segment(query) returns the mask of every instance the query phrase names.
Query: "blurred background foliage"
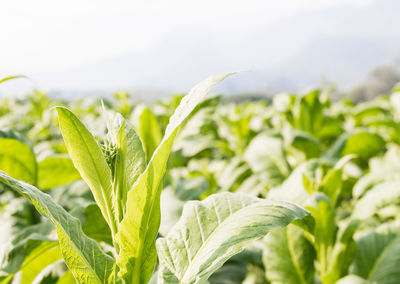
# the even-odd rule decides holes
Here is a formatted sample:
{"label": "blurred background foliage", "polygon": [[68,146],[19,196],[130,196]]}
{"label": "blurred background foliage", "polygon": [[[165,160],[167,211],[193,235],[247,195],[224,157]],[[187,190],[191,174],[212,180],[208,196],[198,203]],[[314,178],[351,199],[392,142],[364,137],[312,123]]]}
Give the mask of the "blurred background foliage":
{"label": "blurred background foliage", "polygon": [[[257,197],[294,202],[306,207],[315,217],[317,226],[313,235],[291,225],[285,229],[276,230],[229,261],[210,279],[210,283],[331,283],[358,280],[386,283],[384,279],[400,279],[392,263],[399,264],[400,235],[398,230],[400,204],[400,93],[395,85],[390,92],[357,103],[347,98],[333,99],[331,91],[315,89],[301,94],[279,93],[271,99],[253,98],[210,97],[200,104],[182,126],[176,141],[164,180],[164,189],[161,197],[162,221],[159,234],[165,236],[180,217],[185,202],[189,200],[201,200],[216,192],[241,192]],[[67,105],[80,118],[97,137],[105,137],[106,130],[101,101],[97,98],[83,98],[71,101],[57,100],[37,90],[23,99],[9,98],[0,100],[0,168],[13,177],[35,185],[50,195],[61,205],[82,221],[84,233],[106,245],[110,240],[109,232],[101,236],[94,234],[94,228],[106,227],[87,185],[81,180],[68,155],[59,130],[56,113],[51,107],[57,105]],[[2,185],[0,191],[2,256],[0,281],[8,282],[19,270],[22,283],[34,280],[44,284],[47,278],[59,284],[70,276],[57,251],[51,250],[57,241],[53,228],[21,197]],[[140,135],[147,155],[151,155],[161,138],[170,117],[182,98],[182,94],[149,104],[135,103],[129,93],[117,92],[110,98],[102,98],[104,107],[123,114]],[[33,269],[32,255],[45,246],[48,260]],[[287,275],[294,275],[292,279],[286,279]]]}

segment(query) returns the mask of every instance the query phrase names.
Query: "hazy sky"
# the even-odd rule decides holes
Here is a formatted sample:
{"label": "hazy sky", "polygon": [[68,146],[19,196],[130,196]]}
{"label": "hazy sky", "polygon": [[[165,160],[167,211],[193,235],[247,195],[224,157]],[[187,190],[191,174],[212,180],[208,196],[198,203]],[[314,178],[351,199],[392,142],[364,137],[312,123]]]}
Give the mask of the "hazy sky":
{"label": "hazy sky", "polygon": [[0,11],[1,40],[0,45],[0,77],[16,73],[47,72],[58,71],[87,64],[107,57],[111,57],[129,51],[156,48],[158,43],[176,29],[199,26],[221,32],[251,32],[255,28],[268,25],[278,20],[300,12],[313,11],[347,3],[355,5],[366,5],[371,1],[363,0],[283,0],[278,1],[256,0],[237,1],[233,0],[208,0],[196,1],[180,0],[138,1],[72,0],[66,1],[44,0],[15,0],[11,1],[3,1]]}

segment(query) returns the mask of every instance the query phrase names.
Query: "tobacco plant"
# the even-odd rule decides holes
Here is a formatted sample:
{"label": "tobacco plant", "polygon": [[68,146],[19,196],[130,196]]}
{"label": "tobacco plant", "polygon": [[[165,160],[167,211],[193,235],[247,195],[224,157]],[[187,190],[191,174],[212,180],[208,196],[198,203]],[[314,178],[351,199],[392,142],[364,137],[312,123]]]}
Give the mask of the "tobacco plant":
{"label": "tobacco plant", "polygon": [[[67,149],[74,166],[88,186],[96,203],[86,207],[87,218],[83,227],[80,220],[68,212],[48,195],[34,186],[14,178],[0,170],[0,182],[29,199],[41,215],[47,218],[56,228],[57,238],[37,236],[31,237],[31,246],[19,248],[35,253],[21,263],[19,268],[22,272],[22,279],[33,279],[32,272],[26,269],[32,261],[40,259],[46,265],[62,258],[77,283],[147,283],[154,273],[158,254],[159,262],[157,266],[159,283],[203,283],[232,256],[240,252],[250,241],[263,237],[273,228],[283,227],[296,220],[296,225],[311,232],[313,227],[312,219],[307,211],[296,205],[251,197],[244,194],[222,193],[212,195],[204,200],[188,202],[185,206],[180,220],[167,236],[157,239],[161,220],[160,201],[163,177],[174,140],[181,125],[203,99],[212,87],[234,73],[228,73],[210,77],[196,86],[182,100],[169,121],[164,136],[158,146],[146,144],[146,138],[139,135],[120,114],[105,111],[108,133],[100,144],[77,116],[65,107],[57,107],[60,128]],[[10,274],[0,276],[1,283],[8,283],[18,271],[10,269]],[[38,224],[41,232],[51,231],[51,224],[45,222]],[[72,281],[71,275],[67,272],[63,281]],[[139,133],[146,133],[147,129],[143,128]]]}

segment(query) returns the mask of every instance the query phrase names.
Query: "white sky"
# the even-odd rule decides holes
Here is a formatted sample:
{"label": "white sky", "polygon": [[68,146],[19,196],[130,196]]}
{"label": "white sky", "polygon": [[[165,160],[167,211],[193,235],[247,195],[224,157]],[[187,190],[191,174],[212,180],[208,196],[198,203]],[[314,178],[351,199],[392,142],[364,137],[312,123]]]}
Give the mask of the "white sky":
{"label": "white sky", "polygon": [[270,24],[277,20],[300,12],[321,9],[345,3],[361,5],[367,4],[371,1],[361,0],[250,0],[245,1],[231,0],[204,0],[200,1],[182,0],[150,0],[136,1],[116,0],[112,1],[100,0],[71,0],[67,1],[45,0],[13,0],[11,1],[2,1],[0,8],[0,77],[16,73],[43,72],[57,71],[72,67],[77,67],[107,57],[130,51],[157,47],[157,44],[171,32],[182,27],[200,26],[218,31],[238,31],[245,32],[257,27]]}

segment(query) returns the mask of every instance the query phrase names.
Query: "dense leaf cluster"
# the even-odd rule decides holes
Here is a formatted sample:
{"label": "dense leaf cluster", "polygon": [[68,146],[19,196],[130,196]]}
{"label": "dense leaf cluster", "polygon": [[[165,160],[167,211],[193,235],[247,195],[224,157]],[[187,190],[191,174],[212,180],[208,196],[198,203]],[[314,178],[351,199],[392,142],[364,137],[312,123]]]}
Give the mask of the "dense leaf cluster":
{"label": "dense leaf cluster", "polygon": [[279,94],[270,103],[263,100],[250,102],[232,103],[221,101],[220,97],[204,98],[211,88],[231,74],[221,74],[209,78],[194,87],[188,95],[174,97],[168,102],[160,102],[150,105],[134,104],[127,93],[117,93],[114,98],[102,101],[86,98],[68,103],[52,99],[37,91],[25,100],[3,99],[0,103],[0,165],[1,237],[0,283],[189,283],[400,283],[400,273],[400,94],[395,89],[392,94],[358,105],[346,101],[330,102],[329,94],[316,90],[301,95]]}

